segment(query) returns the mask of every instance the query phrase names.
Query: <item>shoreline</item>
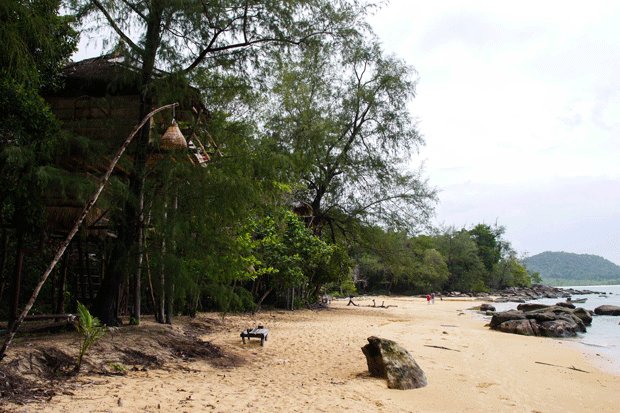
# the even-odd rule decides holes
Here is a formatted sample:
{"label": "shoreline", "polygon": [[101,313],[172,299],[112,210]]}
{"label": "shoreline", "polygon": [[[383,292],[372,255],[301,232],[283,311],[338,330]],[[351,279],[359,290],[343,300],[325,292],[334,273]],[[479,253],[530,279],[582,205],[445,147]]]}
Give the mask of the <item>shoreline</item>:
{"label": "shoreline", "polygon": [[[202,338],[243,360],[237,366],[215,366],[200,360],[144,371],[129,371],[126,376],[108,377],[86,374],[77,379],[79,390],[54,397],[47,403],[13,407],[20,412],[35,411],[60,412],[207,411],[259,411],[320,412],[349,410],[363,412],[475,412],[520,411],[528,412],[583,411],[611,412],[616,410],[616,389],[620,387],[620,377],[598,369],[591,358],[559,339],[519,336],[490,330],[478,314],[466,310],[482,302],[474,299],[443,299],[429,305],[422,298],[377,296],[358,300],[360,307],[346,306],[348,300],[334,300],[326,310],[268,311],[255,315],[227,315],[222,322],[220,314],[201,314],[195,322],[202,322],[214,327]],[[426,374],[429,384],[424,388],[404,391],[388,389],[384,379],[370,377],[361,348],[372,335],[393,340],[408,350]],[[242,329],[259,324],[270,329],[269,339],[262,348],[259,339],[243,346],[239,335]],[[362,307],[371,303],[372,298],[398,307]]]}

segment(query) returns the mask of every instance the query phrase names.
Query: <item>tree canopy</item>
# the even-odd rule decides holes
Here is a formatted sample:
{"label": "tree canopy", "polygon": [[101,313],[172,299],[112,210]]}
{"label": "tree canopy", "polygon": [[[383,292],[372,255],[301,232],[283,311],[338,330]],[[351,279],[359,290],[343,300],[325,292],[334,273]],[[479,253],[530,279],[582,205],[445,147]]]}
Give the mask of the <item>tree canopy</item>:
{"label": "tree canopy", "polygon": [[[106,33],[106,53],[133,78],[131,103],[136,123],[159,104],[179,101],[186,116],[175,119],[194,149],[200,148],[205,161],[199,165],[190,161],[195,152],[161,150],[159,137],[170,124],[172,113],[157,117],[141,130],[120,169],[97,205],[101,213],[93,225],[76,237],[42,294],[37,309],[50,314],[76,310],[78,298],[108,326],[120,322],[121,315],[138,324],[143,312],[155,315],[157,321],[171,323],[178,314],[195,315],[199,310],[256,311],[267,305],[293,309],[314,303],[321,293],[347,294],[372,291],[409,294],[450,290],[478,291],[530,283],[533,277],[524,270],[501,227],[482,224],[469,228],[433,229],[430,222],[437,196],[415,156],[424,142],[409,104],[415,98],[417,74],[411,65],[384,51],[365,19],[376,5],[354,1],[303,0],[258,2],[177,0],[71,0],[64,3],[70,16],[60,16],[60,0],[10,1],[0,0],[0,68],[0,105],[6,118],[0,128],[1,209],[0,214],[0,317],[12,319],[55,247],[59,234],[49,227],[49,207],[82,205],[102,173],[95,165],[108,164],[112,143],[83,132],[70,133],[41,95],[63,85],[62,69],[77,42],[77,34]],[[109,87],[97,99],[111,106],[120,97]],[[75,109],[78,96],[61,96]],[[85,114],[74,110],[72,120]]]}
{"label": "tree canopy", "polygon": [[436,194],[419,172],[410,170],[411,156],[423,142],[409,111],[408,103],[415,95],[415,81],[413,69],[395,57],[387,56],[373,39],[347,45],[314,43],[298,51],[278,56],[275,67],[271,72],[271,88],[273,99],[265,105],[265,131],[272,138],[275,147],[292,158],[292,169],[300,181],[294,195],[297,201],[311,206],[313,213],[313,226],[319,233],[326,226],[334,240],[337,232],[347,233],[347,226],[356,220],[382,225],[386,228],[407,230],[412,233],[428,222]]}

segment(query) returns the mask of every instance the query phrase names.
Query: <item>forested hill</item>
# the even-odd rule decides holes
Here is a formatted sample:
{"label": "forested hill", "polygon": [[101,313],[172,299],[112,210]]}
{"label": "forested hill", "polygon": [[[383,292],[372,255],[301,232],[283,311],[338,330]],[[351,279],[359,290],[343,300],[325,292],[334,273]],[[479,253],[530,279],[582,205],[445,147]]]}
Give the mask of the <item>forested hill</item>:
{"label": "forested hill", "polygon": [[583,285],[606,284],[620,284],[620,266],[619,266],[600,256],[587,254],[579,254],[563,252],[553,252],[547,251],[524,259],[523,263],[529,271],[539,272],[544,284],[559,285]]}

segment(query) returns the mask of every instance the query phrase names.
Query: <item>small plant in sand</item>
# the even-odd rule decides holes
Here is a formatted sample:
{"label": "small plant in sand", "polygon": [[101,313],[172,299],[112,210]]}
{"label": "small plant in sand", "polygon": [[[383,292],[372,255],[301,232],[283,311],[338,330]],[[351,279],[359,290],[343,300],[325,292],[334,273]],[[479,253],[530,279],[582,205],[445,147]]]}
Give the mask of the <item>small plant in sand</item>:
{"label": "small plant in sand", "polygon": [[115,374],[124,375],[127,373],[127,367],[121,363],[117,363],[113,362],[115,363],[109,363],[108,365],[109,367]]}
{"label": "small plant in sand", "polygon": [[106,333],[106,326],[100,324],[100,322],[97,318],[92,316],[86,307],[78,301],[77,303],[78,319],[77,330],[82,336],[82,338],[76,365],[75,368],[75,374],[79,373],[81,366],[83,357],[92,345],[100,339]]}

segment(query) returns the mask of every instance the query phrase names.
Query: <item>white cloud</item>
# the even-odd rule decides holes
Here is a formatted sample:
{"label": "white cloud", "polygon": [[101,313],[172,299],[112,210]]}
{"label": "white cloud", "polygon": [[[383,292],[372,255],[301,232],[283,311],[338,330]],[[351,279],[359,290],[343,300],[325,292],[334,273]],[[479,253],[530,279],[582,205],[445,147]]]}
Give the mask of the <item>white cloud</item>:
{"label": "white cloud", "polygon": [[544,249],[594,253],[620,263],[618,240],[620,217],[615,208],[620,202],[620,138],[620,25],[620,3],[612,1],[577,2],[573,1],[524,1],[512,3],[479,0],[430,2],[419,0],[395,0],[373,18],[372,23],[387,50],[395,53],[417,69],[420,76],[417,99],[410,107],[428,144],[420,153],[432,182],[442,189],[437,222],[458,226],[498,220],[507,227],[510,240],[522,251],[539,252]]}

